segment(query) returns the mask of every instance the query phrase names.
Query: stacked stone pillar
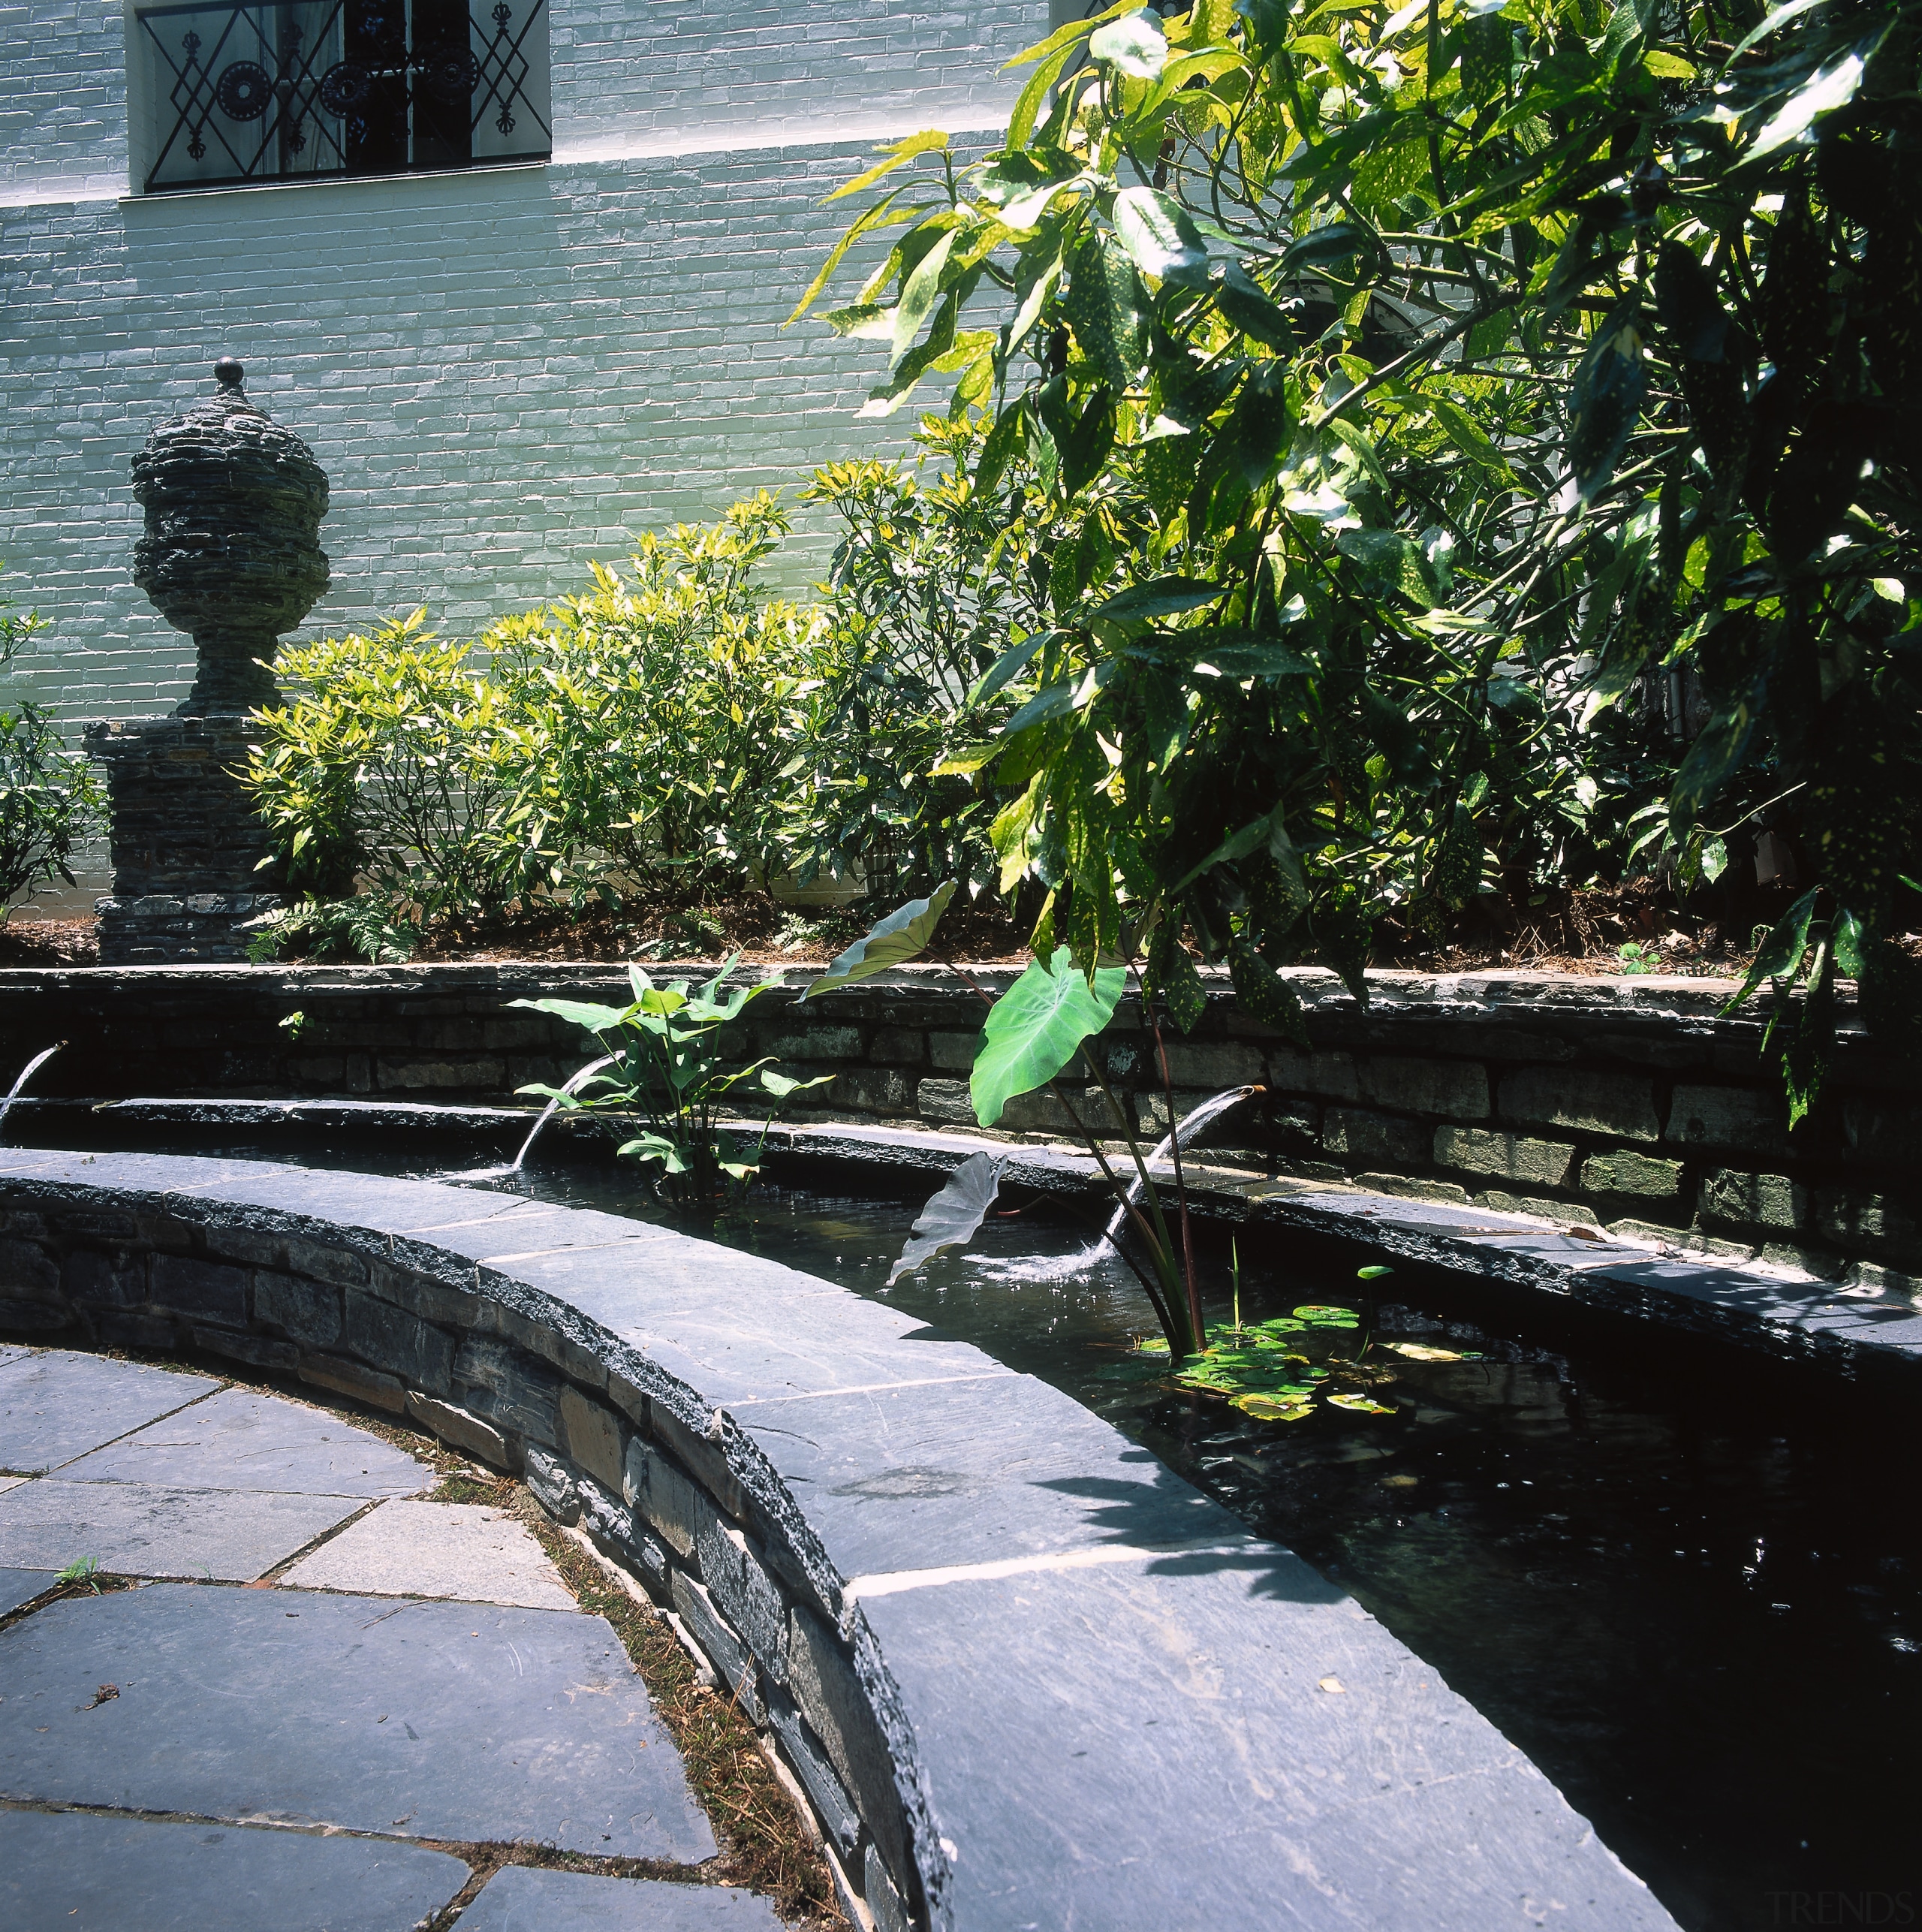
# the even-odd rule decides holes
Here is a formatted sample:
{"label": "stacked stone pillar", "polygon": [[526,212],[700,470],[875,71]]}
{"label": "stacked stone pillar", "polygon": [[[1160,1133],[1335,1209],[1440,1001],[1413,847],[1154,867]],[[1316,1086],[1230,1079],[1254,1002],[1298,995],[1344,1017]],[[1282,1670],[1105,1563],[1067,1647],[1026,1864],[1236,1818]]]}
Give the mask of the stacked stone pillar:
{"label": "stacked stone pillar", "polygon": [[154,431],[133,463],[134,495],[145,510],[145,532],[136,546],[134,580],[170,624],[194,637],[197,674],[191,692],[168,718],[93,725],[85,734],[88,752],[108,767],[113,894],[98,902],[101,962],[110,965],[229,962],[245,958],[247,935],[239,929],[278,903],[272,874],[260,869],[267,846],[239,777],[255,735],[249,715],[277,698],[270,666],[279,637],[297,626],[329,584],[328,561],[317,539],[327,504],[327,480],[306,445],[246,396],[241,364],[225,358],[215,366],[215,393]]}

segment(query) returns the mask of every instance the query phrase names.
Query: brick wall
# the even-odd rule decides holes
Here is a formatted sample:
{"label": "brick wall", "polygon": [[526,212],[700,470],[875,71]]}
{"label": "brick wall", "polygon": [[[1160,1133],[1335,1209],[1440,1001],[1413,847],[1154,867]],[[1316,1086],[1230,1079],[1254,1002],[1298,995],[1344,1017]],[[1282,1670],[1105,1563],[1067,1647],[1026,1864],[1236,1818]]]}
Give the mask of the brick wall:
{"label": "brick wall", "polygon": [[[743,491],[791,485],[814,463],[899,447],[908,418],[854,419],[879,370],[869,344],[841,342],[816,323],[780,328],[849,212],[820,201],[866,161],[872,141],[934,125],[960,131],[993,125],[1013,91],[999,65],[1047,28],[1046,0],[935,11],[885,0],[813,0],[743,10],[556,3],[553,20],[556,159],[547,167],[130,198],[121,17],[59,0],[0,3],[0,582],[58,621],[38,656],[15,674],[66,726],[169,710],[190,682],[191,651],[130,584],[131,547],[140,526],[127,465],[152,426],[209,388],[212,359],[224,350],[248,363],[252,393],[309,441],[333,482],[333,508],[321,532],[335,578],[305,635],[426,604],[436,624],[458,630],[579,587],[590,559],[619,561],[640,529],[713,517]],[[787,581],[804,585],[824,555],[818,534],[794,550]],[[78,899],[104,884],[96,854]]]}
{"label": "brick wall", "polygon": [[[1306,1053],[1242,1017],[1231,992],[1217,985],[1195,1032],[1167,1042],[1177,1114],[1228,1087],[1258,1083],[1267,1090],[1210,1137],[1220,1156],[1285,1174],[1586,1223],[1707,1253],[1757,1256],[1860,1285],[1906,1287],[1922,1273],[1922,1210],[1913,1179],[1922,1154],[1922,1111],[1909,1078],[1846,1020],[1833,1071],[1818,1106],[1791,1134],[1781,1097],[1758,1065],[1760,1017],[1720,1017],[1725,983],[1493,974],[1448,978],[1378,973],[1367,1013],[1326,974],[1297,972],[1313,1046]],[[625,999],[625,975],[611,967],[511,966],[0,972],[0,1077],[56,1038],[71,1043],[37,1077],[33,1093],[50,1097],[323,1097],[500,1105],[527,1082],[556,1082],[588,1056],[586,1039],[508,1002],[553,993],[610,1002]],[[818,1117],[975,1130],[966,1083],[982,1009],[977,997],[921,969],[799,1006],[788,989],[758,1001],[741,1053],[779,1054],[788,1071],[834,1075]],[[1125,1003],[1099,1047],[1105,1075],[1145,1135],[1164,1132],[1165,1104],[1137,1012]],[[1014,1138],[1060,1138],[1070,1123],[1046,1093],[1012,1102],[1002,1129]],[[1086,1075],[1071,1086],[1077,1111],[1119,1132]]]}

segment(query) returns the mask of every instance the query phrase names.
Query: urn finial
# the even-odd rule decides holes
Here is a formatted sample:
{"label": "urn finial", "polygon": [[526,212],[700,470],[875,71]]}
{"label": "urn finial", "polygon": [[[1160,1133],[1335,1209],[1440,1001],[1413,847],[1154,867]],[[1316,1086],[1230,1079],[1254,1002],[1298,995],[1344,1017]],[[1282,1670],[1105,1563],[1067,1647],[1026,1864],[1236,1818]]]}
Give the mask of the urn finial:
{"label": "urn finial", "polygon": [[246,396],[241,363],[224,356],[215,363],[216,392],[155,429],[133,462],[134,494],[145,511],[144,532],[135,546],[134,580],[171,625],[193,635],[197,657],[196,683],[178,714],[236,713],[273,701],[276,692],[267,665],[280,637],[298,625],[330,583],[328,559],[318,543],[318,526],[328,505],[327,480],[305,442]]}

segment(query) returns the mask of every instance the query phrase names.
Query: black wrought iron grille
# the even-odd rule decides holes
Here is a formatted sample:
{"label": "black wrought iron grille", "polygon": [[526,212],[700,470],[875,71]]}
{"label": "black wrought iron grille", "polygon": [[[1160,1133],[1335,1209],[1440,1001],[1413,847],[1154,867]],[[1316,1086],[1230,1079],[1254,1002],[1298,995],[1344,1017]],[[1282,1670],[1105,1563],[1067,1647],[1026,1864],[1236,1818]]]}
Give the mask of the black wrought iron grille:
{"label": "black wrought iron grille", "polygon": [[288,0],[261,5],[183,4],[137,11],[150,66],[157,146],[145,191],[466,167],[480,162],[546,158],[551,153],[545,0],[499,0],[483,14],[460,0]]}

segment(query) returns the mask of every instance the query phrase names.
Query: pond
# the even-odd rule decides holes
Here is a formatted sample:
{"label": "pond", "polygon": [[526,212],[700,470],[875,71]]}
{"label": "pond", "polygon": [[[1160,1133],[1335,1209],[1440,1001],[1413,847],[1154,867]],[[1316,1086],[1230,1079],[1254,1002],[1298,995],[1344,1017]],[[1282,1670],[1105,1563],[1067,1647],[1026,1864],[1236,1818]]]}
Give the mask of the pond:
{"label": "pond", "polygon": [[[1532,1292],[1406,1269],[1376,1283],[1370,1392],[1387,1414],[1353,1413],[1321,1405],[1303,1421],[1263,1424],[1212,1397],[1140,1379],[1131,1343],[1155,1325],[1142,1289],[1113,1256],[1079,1266],[1101,1212],[1011,1195],[968,1252],[944,1255],[888,1292],[885,1277],[927,1192],[866,1175],[791,1167],[713,1228],[712,1236],[883,1299],[1071,1394],[1348,1590],[1532,1756],[1690,1932],[1745,1932],[1792,1924],[1900,1924],[1921,1920],[1922,1521],[1911,1493],[1912,1417],[1828,1376],[1554,1303]],[[1243,1319],[1259,1321],[1311,1303],[1365,1307],[1357,1254],[1258,1228],[1240,1237]],[[473,1161],[472,1147],[370,1137],[257,1140],[170,1129],[156,1147],[422,1175]],[[575,1150],[519,1177],[521,1192],[660,1220],[667,1217],[605,1155]],[[1197,1226],[1211,1319],[1227,1319],[1228,1237]],[[1303,1352],[1322,1358],[1355,1353],[1360,1331],[1312,1331]]]}

